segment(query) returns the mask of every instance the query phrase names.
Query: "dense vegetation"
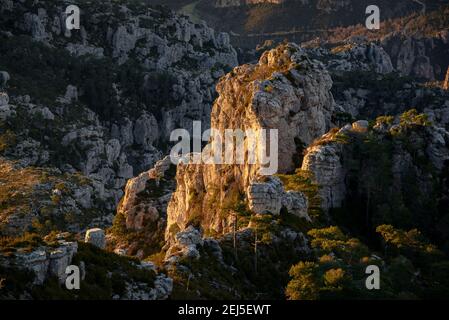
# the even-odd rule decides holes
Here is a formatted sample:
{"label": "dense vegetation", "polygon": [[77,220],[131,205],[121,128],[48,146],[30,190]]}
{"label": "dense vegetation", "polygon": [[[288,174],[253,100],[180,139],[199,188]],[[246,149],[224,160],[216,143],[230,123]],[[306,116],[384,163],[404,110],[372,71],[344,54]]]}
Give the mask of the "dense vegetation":
{"label": "dense vegetation", "polygon": [[[376,226],[383,224],[390,224],[402,229],[419,228],[446,251],[448,244],[449,236],[445,222],[448,218],[446,205],[448,197],[447,180],[447,162],[439,174],[425,154],[429,122],[426,116],[418,114],[415,109],[401,115],[399,126],[395,126],[386,134],[376,134],[373,130],[365,136],[352,136],[350,142],[345,145],[345,154],[349,155],[343,160],[348,170],[348,196],[341,209],[335,209],[331,215],[335,217],[336,221],[347,226],[356,234],[368,237],[373,234]],[[400,174],[396,172],[393,168],[397,161],[403,161]],[[391,120],[387,117],[379,117],[376,123],[387,122]]]}
{"label": "dense vegetation", "polygon": [[[449,295],[449,286],[443,274],[448,271],[449,263],[447,247],[449,236],[447,204],[448,198],[448,162],[439,173],[424,154],[430,123],[427,117],[413,109],[402,114],[394,126],[394,117],[380,117],[373,123],[378,129],[371,129],[366,133],[348,133],[345,139],[339,140],[343,147],[343,164],[348,171],[346,180],[347,188],[346,198],[341,208],[335,208],[330,211],[330,225],[311,229],[307,232],[314,252],[313,259],[305,259],[290,268],[291,280],[286,289],[288,299],[302,299],[417,298],[438,298]],[[378,265],[381,271],[381,290],[370,291],[365,289],[366,266]],[[301,186],[297,177],[282,177],[288,186]],[[401,162],[401,172],[393,168],[396,162]],[[381,127],[391,128],[387,131],[378,131]]]}
{"label": "dense vegetation", "polygon": [[[419,298],[432,299],[439,299],[446,296],[449,292],[449,282],[445,280],[444,274],[449,271],[449,261],[415,229],[406,232],[388,225],[381,225],[376,229],[383,244],[382,254],[372,254],[367,247],[355,238],[351,238],[342,232],[340,228],[333,226],[327,228],[310,230],[308,234],[312,239],[311,243],[316,256],[315,260],[299,262],[290,269],[291,280],[286,289],[286,294],[289,299],[296,300],[335,299],[414,299]],[[368,265],[377,265],[380,269],[380,290],[367,290],[365,284],[367,276],[366,269]]]}

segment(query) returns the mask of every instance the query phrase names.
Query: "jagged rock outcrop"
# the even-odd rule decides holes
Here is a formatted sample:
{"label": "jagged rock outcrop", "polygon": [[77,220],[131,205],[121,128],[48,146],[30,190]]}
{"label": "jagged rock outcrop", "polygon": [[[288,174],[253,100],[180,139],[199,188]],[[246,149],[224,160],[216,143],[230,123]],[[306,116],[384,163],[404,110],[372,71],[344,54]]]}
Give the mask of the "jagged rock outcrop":
{"label": "jagged rock outcrop", "polygon": [[[303,44],[304,48],[310,56],[322,61],[326,66],[331,74],[334,83],[332,88],[332,92],[336,103],[337,117],[345,114],[353,119],[340,119],[336,121],[343,126],[346,122],[361,118],[372,119],[385,114],[396,115],[413,108],[430,116],[434,122],[444,127],[448,124],[447,116],[448,112],[446,105],[449,101],[449,95],[439,87],[428,83],[424,84],[415,78],[422,80],[427,78],[403,72],[395,66],[397,57],[391,52],[392,48],[380,41],[371,42],[365,37],[352,37],[340,43],[336,44],[322,43],[318,40]],[[438,59],[437,55],[431,59],[434,69],[446,68],[446,62]],[[441,52],[447,50],[442,40],[439,42],[435,40],[437,44],[433,52]],[[380,59],[368,59],[367,54],[371,50],[376,53],[371,56],[384,57]],[[443,74],[439,72],[434,76],[438,79],[443,79]]]}
{"label": "jagged rock outcrop", "polygon": [[205,243],[200,232],[192,226],[190,226],[183,231],[177,233],[175,237],[175,241],[173,245],[170,246],[166,253],[165,258],[166,263],[173,264],[175,263],[182,257],[194,259],[200,259],[200,254],[197,246],[201,246]]}
{"label": "jagged rock outcrop", "polygon": [[[306,150],[302,165],[302,170],[313,173],[314,181],[320,186],[319,191],[321,202],[321,207],[326,210],[333,207],[339,207],[344,199],[345,195],[345,170],[343,167],[341,160],[342,146],[337,142],[332,142],[335,135],[334,133],[328,133],[316,141]],[[350,129],[345,127],[343,131]]]}
{"label": "jagged rock outcrop", "polygon": [[387,74],[392,72],[395,70],[390,57],[383,47],[378,44],[364,40],[350,38],[343,43],[330,49],[320,46],[316,48],[314,42],[305,43],[303,45],[311,55],[315,56],[321,60],[324,61],[328,70],[340,72],[363,71],[373,71],[380,74]]}
{"label": "jagged rock outcrop", "polygon": [[118,228],[129,234],[139,234],[135,241],[129,241],[130,236],[123,240],[121,235],[113,232],[110,236],[109,240],[119,252],[131,255],[137,255],[143,258],[144,252],[140,250],[139,244],[144,237],[146,245],[157,248],[163,240],[167,216],[167,206],[173,191],[175,190],[175,183],[174,178],[176,171],[175,167],[172,163],[170,157],[167,157],[157,162],[153,168],[128,181],[125,190],[125,194],[118,207],[115,219],[114,224]]}
{"label": "jagged rock outcrop", "polygon": [[306,219],[310,221],[310,218],[307,213],[308,205],[308,201],[304,194],[298,192],[288,191],[286,192],[279,178],[275,177],[265,177],[260,181],[255,180],[249,185],[247,193],[249,209],[256,214],[271,214],[276,215],[280,214],[281,209],[285,208],[290,213]]}
{"label": "jagged rock outcrop", "polygon": [[46,247],[41,247],[33,249],[31,252],[19,252],[15,253],[15,257],[10,261],[8,260],[5,265],[0,256],[0,262],[6,266],[11,265],[23,269],[27,269],[34,272],[35,276],[33,284],[40,285],[50,277],[56,277],[60,283],[64,282],[67,276],[65,272],[67,267],[71,264],[73,256],[77,253],[78,246],[77,242],[68,242],[64,240],[58,240],[58,246],[54,248]]}
{"label": "jagged rock outcrop", "polygon": [[[294,158],[297,152],[297,142],[308,143],[325,132],[330,126],[330,119],[333,108],[333,98],[329,91],[332,84],[330,77],[321,64],[311,60],[297,45],[287,44],[267,52],[261,58],[257,65],[245,65],[237,68],[222,79],[216,87],[220,95],[213,108],[211,118],[211,127],[223,133],[228,129],[252,130],[277,129],[279,134],[279,172],[287,172],[294,169]],[[166,239],[173,237],[173,230],[183,230],[193,223],[199,225],[205,230],[212,230],[219,233],[225,232],[231,224],[231,215],[227,212],[240,201],[251,197],[255,200],[251,184],[260,178],[261,164],[249,164],[247,160],[244,164],[226,165],[216,165],[179,164],[176,178],[177,186],[167,210],[168,215]],[[267,205],[274,215],[282,206],[282,195]],[[298,197],[284,201],[292,206],[301,207]],[[249,146],[257,150],[264,146],[257,144]],[[245,139],[247,151],[250,141]],[[297,209],[300,216],[303,209]]]}
{"label": "jagged rock outcrop", "polygon": [[439,30],[426,36],[403,30],[391,32],[374,38],[370,35],[356,32],[351,36],[337,41],[332,38],[329,42],[319,38],[303,43],[304,47],[309,48],[313,54],[323,58],[326,65],[330,70],[341,71],[373,71],[382,74],[386,74],[395,71],[402,75],[430,81],[443,79],[448,66],[448,61],[444,58],[449,52],[448,30]]}
{"label": "jagged rock outcrop", "polygon": [[[23,168],[30,166],[53,166],[57,166],[56,170],[69,174],[73,174],[78,171],[89,177],[94,188],[90,193],[95,193],[98,198],[105,203],[109,210],[113,209],[123,194],[122,188],[126,181],[133,176],[133,168],[128,162],[126,153],[117,139],[109,139],[106,130],[99,122],[98,115],[86,108],[77,111],[73,110],[62,111],[59,109],[51,111],[49,107],[35,104],[29,102],[29,97],[14,97],[11,103],[6,93],[0,93],[0,119],[8,120],[7,129],[14,134],[13,143],[4,147],[3,156],[14,161]],[[52,137],[43,134],[30,136],[30,121],[38,130],[52,131]],[[92,206],[92,202],[87,205],[84,197],[80,198],[87,208]],[[74,112],[77,113],[76,120],[72,122],[68,119],[75,117]],[[156,158],[160,155],[156,152],[151,156]]]}
{"label": "jagged rock outcrop", "polygon": [[[111,224],[110,216],[105,213],[105,206],[101,205],[100,195],[96,190],[91,180],[79,174],[62,174],[59,170],[50,168],[22,167],[24,161],[36,164],[35,160],[40,158],[45,152],[36,153],[36,159],[24,158],[19,163],[9,161],[0,156],[0,178],[3,182],[1,187],[2,201],[4,207],[0,213],[0,227],[3,235],[16,236],[31,231],[32,227],[37,228],[43,228],[44,223],[55,223],[57,220],[66,231],[75,232],[80,232],[94,226]],[[33,146],[39,150],[38,146]]]}
{"label": "jagged rock outcrop", "polygon": [[[118,208],[118,214],[122,214],[126,220],[126,225],[127,229],[142,230],[149,221],[154,222],[160,218],[165,216],[165,208],[167,204],[167,200],[171,195],[172,190],[169,186],[165,186],[168,189],[164,189],[164,179],[170,179],[168,170],[173,170],[170,157],[165,157],[164,159],[157,162],[154,168],[141,174],[137,177],[129,180],[125,190],[125,195]],[[151,191],[153,187],[158,188],[161,196],[152,198],[144,196],[145,190]]]}
{"label": "jagged rock outcrop", "polygon": [[[123,6],[117,7],[124,18],[112,15],[103,22],[104,11],[111,11],[116,5],[106,2],[84,8],[81,8],[99,16],[84,22],[80,31],[65,31],[65,8],[59,3],[50,10],[49,3],[43,1],[35,5],[38,10],[38,14],[31,13],[19,3],[3,7],[4,12],[26,12],[23,16],[16,19],[13,32],[30,34],[35,40],[65,46],[71,52],[77,55],[92,53],[94,48],[111,57],[122,65],[132,57],[138,61],[146,72],[144,88],[151,90],[154,85],[149,72],[153,70],[168,72],[174,77],[173,92],[178,104],[165,111],[163,117],[163,124],[158,126],[165,134],[170,132],[175,124],[187,128],[191,127],[184,118],[187,114],[197,120],[209,120],[209,106],[213,99],[213,82],[223,73],[223,69],[237,65],[237,55],[231,45],[227,33],[216,33],[204,23],[194,24],[186,16],[178,16],[167,10],[141,6],[140,11]],[[105,27],[103,23],[107,24],[107,35],[100,31]],[[93,38],[100,37],[94,44]]]}
{"label": "jagged rock outcrop", "polygon": [[154,282],[154,288],[150,287],[147,283],[127,283],[125,294],[121,297],[116,297],[122,300],[165,300],[169,297],[172,292],[173,288],[173,279],[163,274],[159,274]]}
{"label": "jagged rock outcrop", "polygon": [[449,51],[449,45],[447,31],[438,32],[434,37],[423,37],[404,35],[400,33],[390,35],[384,38],[381,43],[390,56],[394,66],[401,74],[431,80],[441,79],[444,75],[447,65],[447,61],[443,58]]}

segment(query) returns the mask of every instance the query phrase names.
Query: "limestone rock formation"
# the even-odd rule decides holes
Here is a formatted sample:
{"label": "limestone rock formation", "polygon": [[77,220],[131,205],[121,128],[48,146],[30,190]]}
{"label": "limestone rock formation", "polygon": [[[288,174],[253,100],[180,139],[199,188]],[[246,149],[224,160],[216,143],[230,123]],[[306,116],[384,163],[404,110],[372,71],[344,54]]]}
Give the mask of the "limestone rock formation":
{"label": "limestone rock formation", "polygon": [[153,168],[128,181],[125,190],[125,194],[118,207],[114,223],[115,230],[122,230],[127,233],[136,235],[136,242],[129,240],[130,237],[123,238],[119,232],[112,232],[108,241],[113,244],[120,254],[137,255],[142,258],[152,252],[143,252],[139,246],[140,240],[144,239],[147,246],[157,248],[163,240],[166,224],[168,203],[175,188],[175,183],[174,178],[176,169],[168,156],[157,162]]}
{"label": "limestone rock formation", "polygon": [[[40,144],[36,141],[31,140],[19,144],[14,153],[22,158],[20,162],[13,162],[0,158],[0,175],[3,182],[2,188],[2,198],[6,206],[0,213],[2,235],[9,236],[17,236],[37,228],[42,228],[44,221],[43,214],[48,223],[58,221],[63,222],[64,231],[79,232],[95,226],[101,226],[109,224],[107,215],[102,207],[99,194],[89,179],[78,174],[63,174],[58,170],[50,168],[22,167],[24,165],[36,166],[48,157],[46,150],[40,149]],[[36,151],[32,153],[26,148],[31,148]]]}
{"label": "limestone rock formation", "polygon": [[[139,175],[138,177],[128,180],[125,191],[125,195],[118,209],[118,214],[122,214],[126,220],[126,226],[128,229],[139,230],[143,229],[146,224],[152,222],[156,222],[160,217],[159,210],[161,213],[163,218],[165,212],[164,208],[164,204],[168,203],[166,199],[172,194],[170,189],[164,190],[163,182],[160,181],[164,178],[168,178],[170,167],[173,166],[169,157],[165,157],[164,159],[157,162],[154,168]],[[141,193],[153,187],[160,189],[161,197],[153,198],[144,197]]]}
{"label": "limestone rock formation", "polygon": [[64,282],[67,276],[65,272],[66,271],[66,267],[70,265],[73,257],[77,252],[78,247],[77,242],[67,242],[63,240],[59,240],[59,246],[55,248],[43,247],[37,248],[30,253],[22,252],[17,253],[14,262],[20,268],[32,270],[35,275],[34,284],[39,285],[43,284],[45,280],[54,275],[62,284]]}
{"label": "limestone rock formation", "polygon": [[[387,74],[392,72],[395,70],[390,57],[383,47],[378,44],[372,42],[368,43],[364,41],[360,41],[352,39],[348,39],[347,41],[329,50],[322,47],[314,48],[310,50],[310,53],[325,58],[327,70],[350,72],[351,71],[373,71],[382,74]],[[303,45],[307,48],[308,44],[307,43]]]}
{"label": "limestone rock formation", "polygon": [[395,68],[404,75],[408,75],[430,80],[434,80],[444,76],[445,68],[447,64],[440,56],[437,52],[447,52],[447,36],[442,32],[430,38],[410,36],[399,34],[392,34],[382,39],[382,45],[390,56]]}
{"label": "limestone rock formation", "polygon": [[284,192],[282,184],[279,179],[267,179],[268,181],[261,182],[253,181],[248,188],[248,197],[249,207],[254,213],[259,214],[265,214],[269,213],[274,214],[279,214],[282,207],[282,196]]}
{"label": "limestone rock formation", "polygon": [[345,170],[342,165],[341,158],[342,146],[337,142],[333,142],[334,134],[328,133],[315,142],[306,150],[302,166],[302,170],[313,173],[315,181],[320,187],[319,192],[322,201],[321,204],[322,208],[326,210],[333,207],[339,207],[344,199],[345,195]]}
{"label": "limestone rock formation", "polygon": [[249,209],[256,214],[268,214],[279,215],[283,207],[289,212],[310,221],[310,218],[307,213],[308,205],[308,201],[304,194],[297,192],[290,191],[286,192],[279,178],[275,177],[266,177],[259,181],[255,180],[250,185],[247,192]]}
{"label": "limestone rock formation", "polygon": [[165,257],[165,261],[172,264],[175,263],[182,257],[197,259],[200,257],[200,254],[197,246],[202,246],[204,242],[202,235],[199,231],[192,226],[190,226],[183,231],[177,233],[175,237],[175,241],[173,245],[170,246],[166,253]]}
{"label": "limestone rock formation", "polygon": [[[288,172],[294,169],[294,158],[297,153],[297,142],[309,143],[330,128],[330,120],[333,109],[333,99],[330,90],[332,82],[327,72],[319,62],[311,61],[297,45],[287,44],[267,52],[261,58],[257,65],[245,65],[234,69],[234,71],[222,78],[216,89],[220,95],[213,108],[211,116],[211,127],[223,133],[228,129],[252,130],[277,129],[279,133],[279,172]],[[253,208],[259,209],[259,205],[267,207],[261,211],[270,211],[275,214],[280,212],[283,195],[273,196],[278,191],[267,191],[273,199],[273,203],[261,203],[254,197],[255,185],[251,188],[251,184],[261,178],[260,173],[261,165],[245,163],[233,165],[213,165],[179,164],[176,178],[177,186],[167,210],[168,215],[166,239],[173,237],[172,230],[183,230],[191,224],[199,224],[203,229],[221,233],[229,228],[231,216],[228,212],[241,200],[252,199]],[[303,215],[301,196],[288,194],[288,198],[283,201],[296,208],[299,215]],[[264,146],[256,144],[249,147],[257,149]],[[245,139],[247,151],[250,141]]]}
{"label": "limestone rock formation", "polygon": [[120,298],[123,300],[163,300],[167,299],[170,295],[173,289],[173,280],[163,274],[159,274],[154,282],[154,286],[152,289],[148,284],[142,283],[128,283],[127,285],[125,294]]}

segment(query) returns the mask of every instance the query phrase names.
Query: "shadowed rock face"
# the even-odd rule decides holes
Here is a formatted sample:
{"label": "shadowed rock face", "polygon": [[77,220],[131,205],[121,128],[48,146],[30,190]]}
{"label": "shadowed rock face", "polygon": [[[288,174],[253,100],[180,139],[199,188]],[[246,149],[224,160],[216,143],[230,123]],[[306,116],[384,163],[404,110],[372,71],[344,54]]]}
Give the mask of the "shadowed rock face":
{"label": "shadowed rock face", "polygon": [[[221,79],[217,87],[219,96],[214,105],[211,116],[211,127],[216,129],[224,136],[225,129],[235,129],[248,130],[277,129],[279,133],[279,172],[284,173],[295,169],[293,158],[297,154],[296,142],[308,143],[325,133],[330,126],[330,119],[333,108],[333,100],[330,90],[332,82],[328,73],[321,64],[310,60],[297,45],[287,44],[267,52],[261,58],[258,64],[240,66]],[[230,213],[237,203],[248,198],[254,199],[255,186],[251,183],[264,182],[259,171],[262,167],[258,164],[249,164],[245,158],[245,163],[233,165],[213,165],[179,164],[176,177],[177,187],[168,207],[166,239],[170,239],[173,235],[170,230],[183,230],[190,224],[201,226],[204,230],[221,233],[229,228],[232,218]],[[272,199],[272,205],[267,203],[263,211],[267,210],[274,214],[278,214],[282,206],[283,192],[275,193],[280,199]],[[285,201],[297,207],[299,202],[289,196]],[[244,144],[248,150],[249,139],[245,139]],[[259,144],[252,146],[257,150],[263,147]]]}
{"label": "shadowed rock face", "polygon": [[[389,155],[391,159],[391,167],[385,166],[384,171],[391,171],[392,183],[392,189],[402,193],[406,186],[406,178],[412,171],[418,181],[417,188],[420,194],[430,193],[432,189],[432,175],[426,174],[422,163],[416,163],[413,159],[415,151],[411,151],[407,144],[413,145],[418,150],[422,157],[428,161],[427,165],[440,174],[449,158],[448,148],[449,132],[437,125],[416,126],[412,131],[399,124],[384,124],[379,119],[371,129],[366,121],[359,120],[351,125],[349,124],[338,130],[332,130],[318,139],[306,150],[302,166],[302,170],[312,173],[314,181],[320,186],[319,193],[321,200],[321,206],[326,212],[333,208],[339,208],[354,194],[349,194],[351,187],[349,183],[353,174],[353,163],[363,152],[354,147],[369,135],[374,136],[378,139],[383,139],[387,136],[395,141]],[[366,162],[359,168],[358,177],[362,183],[368,183],[372,179],[376,177],[373,169],[381,166],[377,161],[364,154],[361,160]],[[402,141],[394,136],[394,132],[401,131],[405,140]]]}

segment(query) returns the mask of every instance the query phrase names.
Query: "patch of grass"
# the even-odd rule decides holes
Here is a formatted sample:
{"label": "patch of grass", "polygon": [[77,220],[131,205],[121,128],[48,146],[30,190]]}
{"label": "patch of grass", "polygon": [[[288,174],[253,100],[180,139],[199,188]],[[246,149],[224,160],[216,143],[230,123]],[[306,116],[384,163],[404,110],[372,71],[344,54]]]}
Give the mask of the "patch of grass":
{"label": "patch of grass", "polygon": [[4,236],[0,237],[0,253],[11,253],[17,251],[17,249],[25,249],[25,251],[30,251],[35,248],[42,245],[46,244],[38,234],[32,233],[26,233],[23,235],[18,237]]}

